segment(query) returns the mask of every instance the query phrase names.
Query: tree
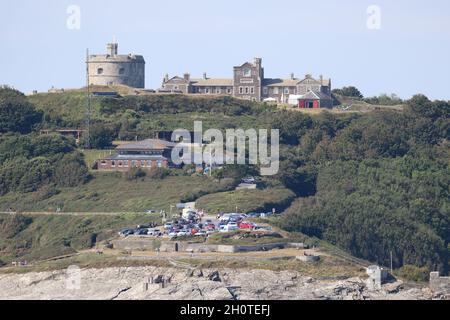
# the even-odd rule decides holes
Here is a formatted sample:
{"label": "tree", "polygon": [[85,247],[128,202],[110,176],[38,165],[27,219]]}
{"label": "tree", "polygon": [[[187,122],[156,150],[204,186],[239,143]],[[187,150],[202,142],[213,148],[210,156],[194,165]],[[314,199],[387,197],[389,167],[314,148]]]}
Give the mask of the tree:
{"label": "tree", "polygon": [[364,98],[364,97],[360,91],[356,87],[352,86],[347,86],[349,87],[344,87],[341,89],[334,89],[332,92],[333,94],[338,95],[345,97],[361,99]]}
{"label": "tree", "polygon": [[88,181],[90,176],[83,157],[84,156],[80,153],[77,152],[64,155],[60,161],[56,164],[53,179],[54,183],[58,186],[65,187],[75,187],[84,183]]}
{"label": "tree", "polygon": [[[90,147],[94,149],[106,149],[112,146],[113,141],[115,136],[114,130],[107,126],[103,124],[95,124],[91,126],[90,133]],[[82,144],[83,146],[86,140],[82,139]]]}
{"label": "tree", "polygon": [[42,118],[42,113],[36,110],[32,104],[28,102],[27,98],[23,94],[16,90],[6,87],[0,87],[0,133],[12,132],[16,132],[24,134],[28,133],[34,130],[37,124],[41,122]]}

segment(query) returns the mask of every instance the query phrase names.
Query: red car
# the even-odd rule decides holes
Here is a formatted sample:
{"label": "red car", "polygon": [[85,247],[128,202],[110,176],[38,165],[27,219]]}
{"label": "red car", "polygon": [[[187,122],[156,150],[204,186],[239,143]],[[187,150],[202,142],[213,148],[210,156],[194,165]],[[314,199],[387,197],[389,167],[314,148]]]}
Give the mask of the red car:
{"label": "red car", "polygon": [[209,224],[205,226],[206,230],[215,230],[216,228],[217,227],[213,224]]}
{"label": "red car", "polygon": [[256,226],[252,223],[248,222],[242,222],[239,224],[239,228],[242,229],[252,229]]}

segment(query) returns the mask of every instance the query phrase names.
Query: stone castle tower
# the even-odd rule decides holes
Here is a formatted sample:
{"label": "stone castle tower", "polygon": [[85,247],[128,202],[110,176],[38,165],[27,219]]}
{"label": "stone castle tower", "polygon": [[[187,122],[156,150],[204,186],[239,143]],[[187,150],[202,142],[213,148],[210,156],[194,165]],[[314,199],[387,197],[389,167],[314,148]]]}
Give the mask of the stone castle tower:
{"label": "stone castle tower", "polygon": [[111,85],[124,85],[135,88],[145,88],[145,61],[142,55],[135,55],[131,54],[127,55],[118,55],[118,43],[109,43],[107,46],[107,54],[99,55],[90,55],[88,60],[89,76],[89,85],[96,85],[106,86]]}

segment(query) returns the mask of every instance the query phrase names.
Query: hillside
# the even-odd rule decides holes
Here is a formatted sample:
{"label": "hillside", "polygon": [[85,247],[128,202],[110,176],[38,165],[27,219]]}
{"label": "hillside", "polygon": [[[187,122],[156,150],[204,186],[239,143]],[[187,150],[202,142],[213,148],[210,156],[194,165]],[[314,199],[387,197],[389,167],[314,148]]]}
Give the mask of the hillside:
{"label": "hillside", "polygon": [[[36,133],[42,128],[70,128],[81,126],[83,121],[84,97],[81,92],[42,94],[25,97],[14,90],[0,89],[1,134],[0,139],[0,210],[11,207],[22,210],[54,210],[59,207],[64,211],[142,211],[148,209],[167,209],[176,202],[197,200],[201,206],[213,211],[242,209],[247,211],[290,207],[275,223],[287,230],[306,234],[329,242],[359,257],[384,265],[389,263],[391,253],[395,268],[407,267],[449,271],[450,211],[448,181],[450,162],[450,103],[446,101],[431,101],[423,95],[416,95],[399,107],[380,107],[357,112],[327,112],[306,114],[226,97],[191,97],[179,95],[143,95],[118,98],[94,98],[93,125],[108,129],[95,131],[111,140],[131,140],[152,137],[156,131],[169,131],[178,126],[191,130],[194,120],[204,119],[204,129],[213,126],[222,129],[239,127],[280,129],[280,172],[264,179],[259,191],[231,191],[241,178],[258,171],[246,166],[227,166],[213,178],[192,176],[186,172],[174,172],[162,179],[129,179],[125,176],[89,172],[85,161],[91,162],[95,155],[79,149],[72,140],[55,135],[40,136]],[[232,184],[217,183],[227,177]]]}
{"label": "hillside", "polygon": [[87,214],[78,216],[70,215],[20,215],[0,214],[0,255],[2,263],[8,264],[12,261],[35,261],[74,253],[79,250],[89,249],[98,242],[103,241],[117,235],[117,232],[123,228],[143,224],[147,224],[153,221],[159,221],[159,215],[137,214],[125,214],[109,216]]}

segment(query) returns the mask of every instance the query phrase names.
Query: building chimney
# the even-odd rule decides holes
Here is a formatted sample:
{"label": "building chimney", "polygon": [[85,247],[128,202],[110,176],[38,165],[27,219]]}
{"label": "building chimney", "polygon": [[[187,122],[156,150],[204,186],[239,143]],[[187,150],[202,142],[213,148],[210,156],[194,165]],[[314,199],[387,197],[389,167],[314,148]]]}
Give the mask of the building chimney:
{"label": "building chimney", "polygon": [[187,81],[190,81],[190,74],[189,73],[185,73],[184,75],[184,79]]}
{"label": "building chimney", "polygon": [[312,75],[310,74],[306,74],[305,77],[307,79],[311,79],[312,77]]}
{"label": "building chimney", "polygon": [[170,75],[166,74],[165,73],[164,80],[163,79],[164,83],[168,82],[169,78],[169,76]]}
{"label": "building chimney", "polygon": [[294,80],[295,78],[295,77],[294,73],[291,73],[290,76],[291,80]]}
{"label": "building chimney", "polygon": [[109,43],[107,46],[107,50],[108,54],[112,57],[115,57],[118,53],[118,43]]}
{"label": "building chimney", "polygon": [[324,81],[323,76],[324,75],[320,75],[319,79],[320,77],[320,82],[322,86],[323,84],[323,79]]}
{"label": "building chimney", "polygon": [[203,79],[206,80],[207,80],[207,74],[205,71],[203,74]]}

